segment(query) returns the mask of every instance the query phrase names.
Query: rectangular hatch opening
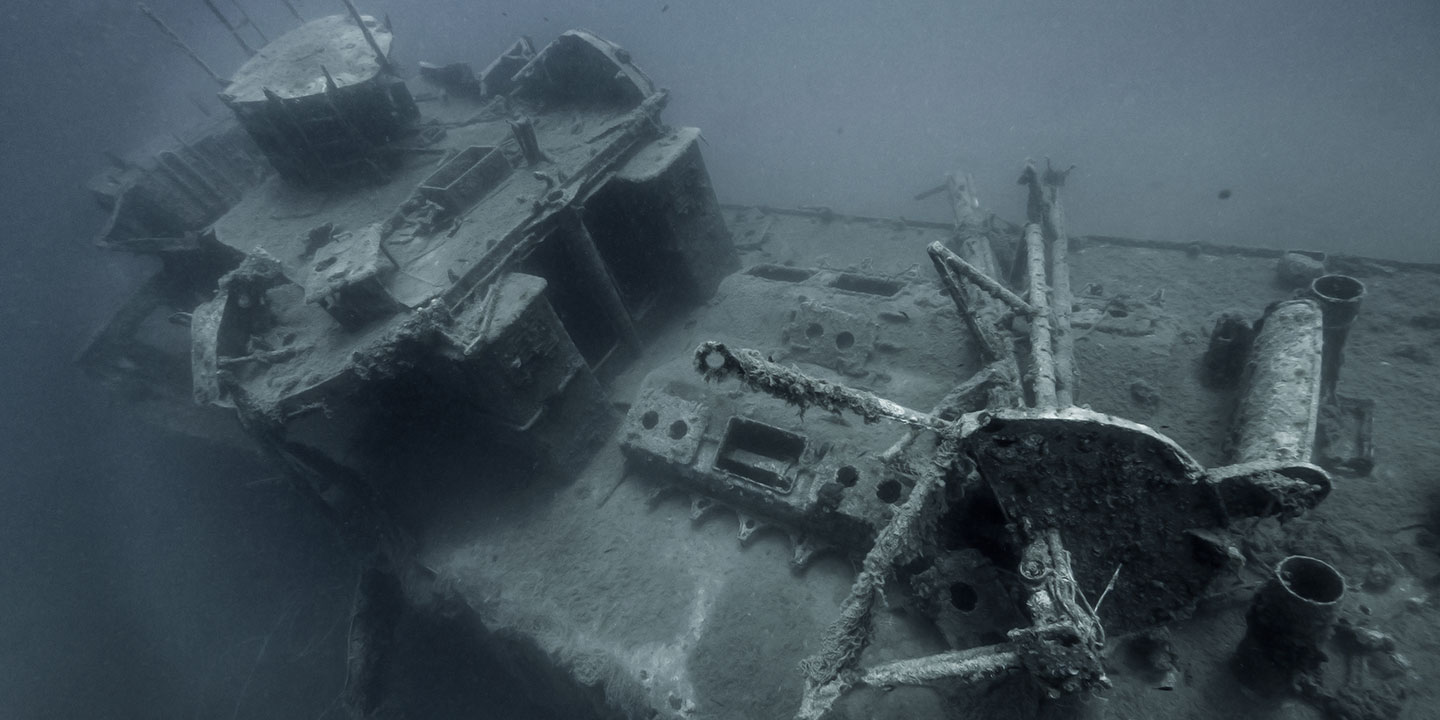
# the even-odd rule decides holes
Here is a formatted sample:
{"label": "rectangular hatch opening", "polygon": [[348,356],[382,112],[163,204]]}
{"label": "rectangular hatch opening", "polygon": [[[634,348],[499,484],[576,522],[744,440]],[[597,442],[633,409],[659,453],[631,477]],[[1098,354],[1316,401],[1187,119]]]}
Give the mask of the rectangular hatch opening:
{"label": "rectangular hatch opening", "polygon": [[904,286],[903,282],[877,277],[848,273],[843,273],[830,283],[831,287],[841,290],[856,292],[885,297],[891,297],[899,293]]}
{"label": "rectangular hatch opening", "polygon": [[768,264],[760,264],[752,267],[745,271],[748,275],[774,281],[798,283],[806,280],[814,275],[815,271],[810,269]]}
{"label": "rectangular hatch opening", "polygon": [[750,481],[782,494],[790,492],[793,487],[795,471],[806,446],[805,437],[773,426],[739,417],[732,417],[727,424],[726,431],[714,464],[715,468]]}

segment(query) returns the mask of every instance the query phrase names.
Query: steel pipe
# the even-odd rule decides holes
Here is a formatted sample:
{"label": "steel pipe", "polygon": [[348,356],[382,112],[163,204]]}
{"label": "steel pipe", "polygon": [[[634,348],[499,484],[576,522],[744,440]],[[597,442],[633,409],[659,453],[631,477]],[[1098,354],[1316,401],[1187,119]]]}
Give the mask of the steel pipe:
{"label": "steel pipe", "polygon": [[1237,408],[1232,438],[1232,462],[1239,463],[1261,461],[1308,463],[1313,455],[1317,429],[1321,384],[1322,318],[1321,308],[1312,299],[1283,301],[1271,306],[1258,325],[1245,372],[1244,391]]}
{"label": "steel pipe", "polygon": [[1321,276],[1312,281],[1309,291],[1321,305],[1324,318],[1324,343],[1322,363],[1322,397],[1327,401],[1334,400],[1344,349],[1351,326],[1359,311],[1366,289],[1362,282],[1352,277],[1338,274]]}
{"label": "steel pipe", "polygon": [[1288,556],[1277,564],[1271,577],[1257,592],[1246,618],[1247,631],[1237,651],[1237,657],[1251,676],[1257,679],[1269,677],[1282,687],[1296,674],[1315,671],[1326,658],[1322,648],[1330,638],[1346,588],[1345,580],[1334,567],[1313,557]]}

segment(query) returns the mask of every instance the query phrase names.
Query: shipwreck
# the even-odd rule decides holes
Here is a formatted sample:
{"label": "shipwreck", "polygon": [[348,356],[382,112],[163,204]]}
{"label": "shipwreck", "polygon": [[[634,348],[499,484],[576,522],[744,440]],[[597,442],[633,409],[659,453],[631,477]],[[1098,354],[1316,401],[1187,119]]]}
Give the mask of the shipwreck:
{"label": "shipwreck", "polygon": [[[491,681],[560,717],[1082,717],[1108,696],[1147,716],[1166,716],[1234,685],[1266,697],[1298,695],[1320,714],[1398,714],[1411,677],[1394,614],[1357,617],[1344,599],[1358,590],[1331,548],[1287,539],[1287,525],[1387,464],[1413,462],[1399,446],[1376,454],[1376,429],[1406,389],[1377,383],[1370,315],[1420,322],[1399,288],[1437,288],[1437,268],[1313,253],[1071,235],[1061,197],[1070,172],[1031,162],[1019,172],[1030,213],[1016,225],[983,210],[976,181],[958,172],[927,194],[949,198],[953,224],[720,204],[706,169],[699,130],[662,121],[667,98],[620,45],[577,29],[540,46],[522,37],[478,71],[466,63],[397,68],[387,22],[351,11],[308,21],[261,48],[221,85],[230,112],[151,157],[102,172],[91,187],[109,215],[99,246],[160,258],[159,270],[95,337],[80,362],[151,419],[210,440],[261,447],[365,562],[350,629],[345,705],[355,717],[403,717],[412,698],[397,688],[415,648],[398,619],[420,613],[452,628],[468,651],[514,670]],[[1351,377],[1365,377],[1366,398],[1343,392]]]}

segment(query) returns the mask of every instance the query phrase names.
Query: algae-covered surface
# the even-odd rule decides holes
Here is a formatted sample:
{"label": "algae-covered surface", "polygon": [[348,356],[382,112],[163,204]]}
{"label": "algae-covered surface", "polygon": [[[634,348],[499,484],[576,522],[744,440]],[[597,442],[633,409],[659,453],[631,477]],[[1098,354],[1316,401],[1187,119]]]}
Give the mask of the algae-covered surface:
{"label": "algae-covered surface", "polygon": [[[513,657],[540,657],[567,678],[564,707],[583,707],[601,717],[788,718],[798,707],[802,683],[797,661],[814,652],[854,578],[855,558],[827,554],[801,572],[789,568],[791,538],[768,530],[741,544],[735,513],[710,513],[692,522],[689,496],[626,466],[612,441],[574,481],[542,482],[459,509],[428,529],[421,554],[446,592],[458,595]],[[1345,265],[1369,290],[1349,341],[1339,389],[1344,396],[1375,400],[1375,469],[1368,477],[1337,476],[1329,499],[1300,520],[1259,522],[1248,533],[1243,564],[1217,581],[1194,615],[1167,626],[1179,679],[1165,689],[1139,643],[1111,637],[1106,662],[1113,690],[1080,704],[1046,703],[1019,678],[987,686],[857,691],[836,706],[836,717],[1030,717],[1321,718],[1322,710],[1290,696],[1262,696],[1241,685],[1232,659],[1253,589],[1286,554],[1306,554],[1331,562],[1349,581],[1341,619],[1394,637],[1396,656],[1363,658],[1332,642],[1326,686],[1347,701],[1330,707],[1331,717],[1431,717],[1435,691],[1418,680],[1440,672],[1433,583],[1440,568],[1434,549],[1431,485],[1438,454],[1430,428],[1440,394],[1434,354],[1440,351],[1440,323],[1433,308],[1440,277],[1433,269],[1354,261]],[[1174,439],[1205,465],[1223,464],[1228,409],[1224,394],[1202,383],[1202,358],[1215,318],[1230,309],[1257,319],[1266,305],[1293,293],[1276,280],[1275,254],[1237,253],[1218,247],[1176,247],[1093,238],[1077,240],[1070,258],[1075,289],[1079,404],[1150,425]],[[947,235],[944,227],[731,207],[726,215],[747,266],[765,263],[846,270],[902,279],[932,291],[924,246]],[[611,388],[622,404],[650,368],[685,357],[699,341],[713,337],[764,349],[780,347],[771,298],[723,287],[710,303],[652,332],[647,352]],[[876,619],[876,634],[863,665],[944,650],[938,635],[894,588]],[[960,327],[952,308],[913,307]],[[956,335],[934,332],[937,357]],[[957,358],[946,382],[961,376],[970,358]],[[897,436],[895,428],[874,426],[884,440]]]}

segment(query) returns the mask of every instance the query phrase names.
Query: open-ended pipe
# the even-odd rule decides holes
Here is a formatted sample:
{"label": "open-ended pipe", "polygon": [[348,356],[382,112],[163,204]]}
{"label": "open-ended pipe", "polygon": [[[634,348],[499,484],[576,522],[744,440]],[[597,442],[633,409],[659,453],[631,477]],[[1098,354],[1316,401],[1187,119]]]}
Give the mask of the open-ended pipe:
{"label": "open-ended pipe", "polygon": [[1289,556],[1278,563],[1271,578],[1257,591],[1246,618],[1247,632],[1237,652],[1246,664],[1264,660],[1271,668],[1250,667],[1257,674],[1273,669],[1285,676],[1315,670],[1324,660],[1323,646],[1329,640],[1346,588],[1345,580],[1334,567],[1313,557]]}
{"label": "open-ended pipe", "polygon": [[1324,318],[1324,343],[1322,367],[1322,398],[1327,401],[1334,400],[1344,349],[1351,326],[1359,311],[1366,289],[1362,282],[1350,276],[1336,274],[1320,276],[1311,282],[1310,293],[1320,303]]}

